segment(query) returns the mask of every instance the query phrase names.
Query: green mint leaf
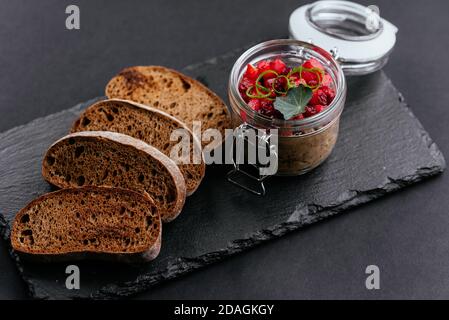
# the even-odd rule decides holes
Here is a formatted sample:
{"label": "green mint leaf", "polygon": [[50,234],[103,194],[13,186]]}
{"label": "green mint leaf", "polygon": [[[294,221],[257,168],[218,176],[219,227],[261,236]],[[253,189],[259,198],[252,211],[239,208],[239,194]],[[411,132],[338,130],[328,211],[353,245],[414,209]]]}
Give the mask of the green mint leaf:
{"label": "green mint leaf", "polygon": [[276,98],[274,104],[274,108],[282,113],[284,117],[284,119],[288,120],[297,115],[304,112],[305,108],[312,97],[313,92],[311,88],[300,85],[299,86],[291,89],[286,96]]}

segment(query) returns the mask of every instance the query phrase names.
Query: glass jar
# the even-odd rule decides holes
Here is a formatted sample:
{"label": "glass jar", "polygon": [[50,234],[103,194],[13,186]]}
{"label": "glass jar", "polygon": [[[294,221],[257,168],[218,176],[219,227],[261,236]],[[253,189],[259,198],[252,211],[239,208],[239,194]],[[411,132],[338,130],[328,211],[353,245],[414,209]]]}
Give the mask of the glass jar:
{"label": "glass jar", "polygon": [[[338,135],[340,116],[344,107],[347,89],[344,75],[340,66],[330,53],[312,44],[292,39],[279,39],[261,43],[249,49],[241,55],[234,65],[230,74],[228,92],[230,102],[232,123],[234,128],[241,127],[251,127],[259,129],[278,129],[278,150],[277,154],[278,168],[276,175],[285,175],[290,176],[303,174],[315,168],[328,158],[335,145]],[[313,116],[299,120],[284,120],[267,117],[255,111],[247,105],[239,93],[238,86],[248,64],[255,64],[261,60],[272,59],[279,58],[290,67],[299,65],[311,58],[318,60],[332,79],[336,94],[330,105],[323,111]]]}

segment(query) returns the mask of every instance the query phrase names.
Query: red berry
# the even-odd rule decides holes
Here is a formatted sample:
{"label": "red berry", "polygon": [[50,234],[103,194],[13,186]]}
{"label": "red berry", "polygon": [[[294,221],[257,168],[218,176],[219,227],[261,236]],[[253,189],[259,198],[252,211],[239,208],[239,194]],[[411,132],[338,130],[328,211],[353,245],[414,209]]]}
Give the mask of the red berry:
{"label": "red berry", "polygon": [[254,85],[255,83],[255,81],[248,78],[249,77],[244,76],[241,80],[239,84],[239,90],[244,92],[245,91],[250,87]]}
{"label": "red berry", "polygon": [[241,80],[238,88],[241,95],[244,100],[247,101],[249,100],[246,93],[248,89],[249,88],[255,84],[255,81],[248,78],[249,77],[244,76]]}
{"label": "red berry", "polygon": [[259,61],[256,65],[256,66],[259,71],[259,72],[263,72],[269,69],[270,69],[270,61],[268,60],[263,60]]}
{"label": "red berry", "polygon": [[280,92],[285,92],[287,88],[287,82],[286,78],[281,77],[279,78],[271,78],[265,81],[264,80],[265,87],[269,89],[273,89],[273,88]]}
{"label": "red berry", "polygon": [[276,78],[271,78],[264,80],[264,86],[269,89],[271,89],[273,85],[275,82]]}
{"label": "red berry", "polygon": [[274,116],[274,112],[275,110],[273,106],[268,106],[268,105],[264,107],[261,107],[260,111],[259,109],[259,113],[268,117],[272,117]]}
{"label": "red berry", "polygon": [[313,93],[312,97],[309,102],[310,105],[327,105],[327,99],[328,99],[326,94],[322,89],[318,89]]}
{"label": "red berry", "polygon": [[318,85],[320,80],[320,79],[317,73],[308,71],[302,71],[301,74],[302,78],[306,81],[307,85],[314,87]]}
{"label": "red berry", "polygon": [[[263,60],[259,61],[256,65],[259,73],[258,72],[258,76],[262,73],[272,69],[272,65],[271,61],[267,59],[268,60]],[[265,81],[269,79],[277,77],[275,76],[277,75],[273,72],[266,72],[268,73],[264,74],[263,79]]]}
{"label": "red berry", "polygon": [[269,88],[270,89],[273,84],[276,80],[276,78],[270,78],[268,79],[264,79],[264,82],[265,88]]}
{"label": "red berry", "polygon": [[286,74],[288,73],[288,69],[286,65],[281,59],[278,58],[276,59],[270,63],[271,69],[275,71],[279,74]]}
{"label": "red berry", "polygon": [[321,112],[324,108],[322,105],[315,105],[315,109],[316,113],[317,113]]}
{"label": "red berry", "polygon": [[252,99],[248,102],[248,106],[252,109],[256,111],[259,111],[261,103],[260,104],[260,99]]}
{"label": "red berry", "polygon": [[299,120],[304,119],[304,116],[301,112],[301,114],[299,114],[293,117],[291,120]]}
{"label": "red berry", "polygon": [[260,99],[261,107],[263,108],[267,107],[271,107],[273,105],[273,101],[266,99]]}
{"label": "red berry", "polygon": [[252,80],[256,80],[257,76],[258,78],[259,73],[258,69],[250,64],[248,64],[247,67],[245,74],[245,78],[246,77]]}
{"label": "red berry", "polygon": [[264,77],[262,77],[264,81],[265,81],[276,78],[277,77],[276,73],[272,72],[267,72],[267,73],[262,76]]}
{"label": "red berry", "polygon": [[309,117],[313,115],[314,114],[314,110],[313,106],[306,106],[305,109],[304,114],[303,112],[304,116],[305,117]]}
{"label": "red berry", "polygon": [[264,81],[264,87],[268,89],[269,91],[268,91],[264,89],[259,88],[260,93],[264,95],[268,94],[270,91],[270,94],[268,97],[272,98],[276,98],[276,93],[272,90],[273,82],[274,84],[276,80],[275,78],[271,78]]}
{"label": "red berry", "polygon": [[327,102],[326,104],[328,105],[332,102],[335,97],[335,91],[329,87],[327,86],[325,86],[320,89],[325,93]]}
{"label": "red berry", "polygon": [[306,106],[304,114],[304,117],[310,117],[317,114],[318,113],[322,111],[323,107],[324,106],[318,105],[314,105],[316,106]]}
{"label": "red berry", "polygon": [[275,109],[273,105],[273,101],[264,99],[260,99],[261,103],[259,111],[259,113],[268,117],[274,118],[283,119],[283,115],[279,111]]}
{"label": "red berry", "polygon": [[273,113],[275,109],[274,108],[273,101],[266,99],[260,99],[260,112],[264,114],[269,114]]}
{"label": "red berry", "polygon": [[307,84],[305,80],[304,79],[299,77],[299,74],[293,74],[292,76],[291,74],[289,81],[290,79],[290,83],[292,83],[297,87],[301,84],[305,85]]}
{"label": "red berry", "polygon": [[286,92],[288,90],[288,86],[287,79],[284,77],[280,77],[275,80],[275,89],[279,92]]}
{"label": "red berry", "polygon": [[304,69],[305,68],[311,69],[314,68],[324,69],[323,66],[317,59],[312,58],[308,60],[303,64]]}
{"label": "red berry", "polygon": [[333,83],[332,79],[330,75],[326,73],[323,78],[322,82],[322,86],[331,86]]}
{"label": "red berry", "polygon": [[[301,75],[307,83],[308,85],[313,87],[318,85],[323,79],[322,78],[323,72],[324,74],[324,69],[321,63],[317,60],[313,58],[312,58],[303,63],[303,68],[308,69],[316,69],[313,71],[308,71],[306,70],[302,71]],[[320,70],[315,70],[318,69]]]}

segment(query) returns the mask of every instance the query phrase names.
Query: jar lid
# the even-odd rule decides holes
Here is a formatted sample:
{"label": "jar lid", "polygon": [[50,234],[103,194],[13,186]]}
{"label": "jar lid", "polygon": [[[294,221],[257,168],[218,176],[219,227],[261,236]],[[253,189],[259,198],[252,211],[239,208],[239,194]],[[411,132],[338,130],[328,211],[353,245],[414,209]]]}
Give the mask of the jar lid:
{"label": "jar lid", "polygon": [[330,52],[341,65],[345,75],[362,75],[371,73],[380,69],[386,64],[396,42],[397,27],[379,16],[379,9],[374,6],[366,7],[362,5],[348,1],[323,0],[299,7],[290,15],[289,27],[290,37],[297,40],[307,41]]}

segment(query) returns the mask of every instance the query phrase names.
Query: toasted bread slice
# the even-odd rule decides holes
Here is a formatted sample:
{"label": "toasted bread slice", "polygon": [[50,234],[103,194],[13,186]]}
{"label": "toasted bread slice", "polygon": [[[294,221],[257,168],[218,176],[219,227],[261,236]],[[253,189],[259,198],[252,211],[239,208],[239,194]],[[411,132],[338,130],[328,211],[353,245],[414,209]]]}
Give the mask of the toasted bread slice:
{"label": "toasted bread slice", "polygon": [[[193,121],[201,121],[201,131],[203,132],[210,128],[218,129],[222,135],[223,141],[225,137],[224,129],[230,128],[230,119],[228,111],[223,101],[214,93],[202,84],[195,80],[174,70],[159,66],[136,66],[124,69],[116,76],[110,80],[106,87],[105,91],[108,98],[115,98],[131,100],[140,103],[162,110],[179,119],[192,129]],[[222,141],[215,141],[210,144],[211,148],[220,145]],[[202,142],[203,147],[210,142]]]}
{"label": "toasted bread slice", "polygon": [[[187,195],[191,195],[199,186],[205,174],[205,164],[202,155],[200,142],[182,122],[166,113],[156,109],[137,103],[130,101],[115,99],[111,99],[98,102],[88,107],[74,123],[70,132],[91,131],[111,131],[125,134],[141,140],[155,147],[169,157],[173,147],[179,142],[170,138],[173,131],[180,129],[184,129],[190,142],[188,146],[190,151],[188,163],[177,163],[184,177],[186,183]],[[197,159],[193,158],[196,151]]]}
{"label": "toasted bread slice", "polygon": [[177,165],[170,159],[155,148],[142,141],[120,133],[101,131],[90,131],[74,133],[64,137],[53,144],[48,150],[44,158],[42,166],[42,175],[49,182],[61,188],[76,187],[88,185],[118,187],[145,192],[149,194],[157,206],[163,222],[171,221],[179,214],[185,202],[186,192],[184,179]]}
{"label": "toasted bread slice", "polygon": [[101,187],[82,187],[76,188],[64,189],[44,195],[34,200],[21,210],[16,216],[13,223],[11,237],[11,243],[14,250],[22,254],[37,256],[49,261],[87,258],[107,258],[128,261],[148,261],[156,258],[160,250],[162,225],[156,206],[152,200],[144,194],[125,189]]}

